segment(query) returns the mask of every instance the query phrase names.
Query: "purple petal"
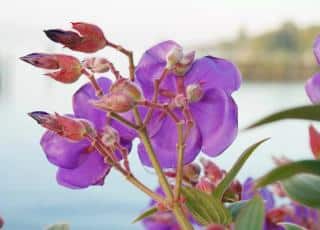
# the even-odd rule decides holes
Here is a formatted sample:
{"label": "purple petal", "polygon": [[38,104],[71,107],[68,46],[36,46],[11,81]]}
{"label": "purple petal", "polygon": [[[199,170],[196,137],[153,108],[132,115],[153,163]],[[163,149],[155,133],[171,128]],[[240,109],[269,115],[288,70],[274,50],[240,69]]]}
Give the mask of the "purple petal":
{"label": "purple petal", "polygon": [[318,64],[320,65],[320,35],[318,35],[315,40],[313,46],[313,51],[316,58]]}
{"label": "purple petal", "polygon": [[[154,91],[153,84],[154,80],[159,78],[162,72],[166,65],[166,55],[172,48],[176,47],[180,47],[178,44],[172,41],[165,41],[154,46],[147,50],[143,55],[138,64],[136,68],[136,80],[142,89],[144,93],[144,95],[147,99],[151,99]],[[168,74],[167,78],[162,82],[161,86],[169,90],[174,90],[174,84],[175,86],[174,78],[172,74]]]}
{"label": "purple petal", "polygon": [[202,151],[210,156],[216,156],[223,152],[234,140],[237,134],[238,126],[237,111],[237,107],[231,96],[227,95],[223,90],[211,89],[206,92],[201,101],[191,104],[190,107],[193,117],[200,130],[202,138]]}
{"label": "purple petal", "polygon": [[306,92],[309,97],[311,101],[311,102],[315,104],[320,102],[320,72],[314,75],[306,82],[305,87]]}
{"label": "purple petal", "polygon": [[[157,132],[151,138],[151,142],[153,146],[161,167],[166,168],[175,168],[177,163],[177,147],[176,149],[177,141],[177,131],[176,126],[173,121],[169,117],[165,117],[161,126]],[[201,147],[201,138],[198,127],[192,128],[189,136],[185,144],[184,164],[189,163],[195,159],[199,152]],[[147,153],[142,143],[139,143],[138,150],[139,156],[143,164],[147,166],[152,166]]]}
{"label": "purple petal", "polygon": [[89,187],[91,185],[103,185],[104,181],[104,177],[108,174],[111,168],[109,165],[105,164],[102,156],[98,152],[94,152],[89,154],[86,160],[78,167],[74,169],[69,169],[59,168],[57,175],[57,180],[59,184],[69,188],[76,189]]}
{"label": "purple petal", "polygon": [[240,88],[241,80],[241,74],[238,68],[231,62],[225,59],[208,56],[202,58],[195,61],[190,70],[186,75],[186,84],[198,83],[199,82],[204,82],[203,86],[205,90],[215,88],[221,89],[230,94]]}
{"label": "purple petal", "polygon": [[252,198],[254,196],[255,192],[253,188],[253,182],[254,184],[253,178],[249,177],[251,178],[247,178],[243,184],[243,187],[241,197],[242,200],[248,200]]}
{"label": "purple petal", "polygon": [[[83,118],[89,120],[94,123],[96,129],[101,130],[102,130],[106,123],[106,113],[103,111],[96,108],[91,105],[90,100],[96,100],[97,98],[96,94],[94,89],[90,83],[88,83],[84,85],[79,89],[77,91],[73,96],[73,109],[76,117]],[[105,78],[101,78],[97,79],[97,81],[104,93],[106,93],[112,83],[109,79]]]}
{"label": "purple petal", "polygon": [[75,142],[60,136],[55,133],[51,131],[46,131],[42,137],[40,143],[42,148],[46,155],[48,160],[52,163],[60,167],[65,168],[71,169],[75,168],[85,160],[87,154],[83,154],[88,146],[91,144],[86,140]]}

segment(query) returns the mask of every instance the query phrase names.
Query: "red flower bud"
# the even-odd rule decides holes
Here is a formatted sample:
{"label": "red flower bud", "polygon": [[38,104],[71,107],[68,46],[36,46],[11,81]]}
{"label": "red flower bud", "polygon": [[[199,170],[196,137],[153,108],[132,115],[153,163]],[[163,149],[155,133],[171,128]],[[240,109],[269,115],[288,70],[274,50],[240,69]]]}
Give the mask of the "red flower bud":
{"label": "red flower bud", "polygon": [[278,207],[280,208],[276,208],[271,210],[267,212],[266,217],[269,221],[275,224],[280,222],[284,221],[285,217],[288,213],[289,210],[285,207]]}
{"label": "red flower bud", "polygon": [[121,79],[117,80],[111,87],[110,86],[109,93],[105,95],[98,100],[92,102],[93,105],[103,110],[117,112],[126,112],[130,110],[135,106],[136,102],[140,100],[142,98],[142,94],[140,88],[134,83],[126,79]]}
{"label": "red flower bud", "polygon": [[311,148],[313,154],[315,159],[320,159],[320,134],[311,124],[309,127],[309,140]]}
{"label": "red flower bud", "polygon": [[207,226],[206,229],[207,230],[225,230],[226,229],[223,225],[215,224],[211,224]]}
{"label": "red flower bud", "polygon": [[196,187],[198,190],[206,193],[211,194],[215,187],[210,181],[204,178],[203,178],[197,183]]}
{"label": "red flower bud", "polygon": [[31,117],[35,120],[42,126],[48,129],[49,130],[53,131],[59,135],[67,138],[73,140],[78,141],[84,139],[87,135],[92,134],[96,135],[93,127],[90,122],[86,120],[73,118],[66,116],[62,116],[56,113],[54,114],[49,114],[45,112],[40,111],[36,111],[28,114]]}
{"label": "red flower bud", "polygon": [[107,45],[107,41],[101,29],[95,25],[87,23],[78,22],[76,23],[72,23],[72,28],[78,32],[78,33],[72,31],[68,31],[57,29],[53,29],[44,31],[48,38],[55,42],[60,43],[69,48],[73,50],[88,53],[92,53],[97,51],[103,48]]}
{"label": "red flower bud", "polygon": [[204,168],[204,172],[206,177],[213,183],[216,185],[220,182],[224,175],[224,171],[222,170],[215,164],[211,161],[203,158],[200,160]]}
{"label": "red flower bud", "polygon": [[110,68],[109,67],[109,61],[104,58],[99,58],[93,57],[91,58],[85,59],[82,63],[83,67],[88,69],[92,71],[92,72],[99,73],[103,73],[108,72]]}
{"label": "red flower bud", "polygon": [[37,67],[49,70],[56,70],[56,71],[45,73],[45,75],[50,77],[60,82],[65,83],[72,83],[78,80],[82,73],[82,69],[81,64],[77,58],[68,55],[56,54],[34,53],[32,53],[27,55],[20,58],[22,60],[28,63]]}

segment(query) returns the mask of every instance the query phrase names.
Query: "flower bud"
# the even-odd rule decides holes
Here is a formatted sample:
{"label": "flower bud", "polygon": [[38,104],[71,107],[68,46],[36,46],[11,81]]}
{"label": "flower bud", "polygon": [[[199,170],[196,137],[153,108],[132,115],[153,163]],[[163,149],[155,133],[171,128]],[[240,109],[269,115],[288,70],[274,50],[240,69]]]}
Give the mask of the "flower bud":
{"label": "flower bud", "polygon": [[224,176],[224,172],[215,164],[213,162],[203,158],[200,160],[204,168],[204,171],[205,175],[212,183],[217,184],[218,184],[223,177]]}
{"label": "flower bud", "polygon": [[99,99],[94,101],[91,101],[92,105],[102,110],[108,111],[119,112],[119,113],[126,112],[132,109],[135,104],[135,101],[130,97],[125,94],[117,93],[110,93],[103,96]]}
{"label": "flower bud", "polygon": [[206,229],[207,230],[225,230],[226,229],[223,225],[215,224],[211,224],[207,226]]}
{"label": "flower bud", "polygon": [[57,81],[64,83],[72,83],[78,80],[82,73],[82,69],[81,64],[77,58],[67,55],[54,54],[38,53],[32,53],[22,57],[20,59],[34,66],[45,69],[50,70],[56,70],[56,71],[45,73],[45,75],[50,77]]}
{"label": "flower bud", "polygon": [[53,29],[44,31],[48,38],[53,41],[62,44],[67,47],[73,50],[88,53],[92,53],[97,51],[103,48],[107,45],[107,41],[101,29],[95,25],[87,23],[78,22],[76,23],[72,23],[72,28],[78,32],[78,33],[72,31],[68,31],[57,29]]}
{"label": "flower bud", "polygon": [[280,208],[275,208],[267,212],[266,217],[270,222],[276,224],[280,222],[284,221],[285,217],[289,211],[286,207],[278,207]]}
{"label": "flower bud", "polygon": [[309,141],[311,149],[315,159],[320,159],[320,133],[313,127],[315,126],[310,125],[309,128]]}
{"label": "flower bud", "polygon": [[166,57],[167,64],[167,68],[170,69],[171,69],[178,63],[182,60],[183,56],[183,51],[181,47],[175,47],[173,48],[169,51],[169,52]]}
{"label": "flower bud", "polygon": [[184,107],[187,103],[186,97],[182,94],[179,94],[175,96],[174,101],[174,105],[179,108]]}
{"label": "flower bud", "polygon": [[206,193],[211,194],[214,189],[215,186],[208,180],[206,178],[202,178],[196,185],[196,189],[198,189],[198,190]]}
{"label": "flower bud", "polygon": [[201,173],[201,169],[199,165],[195,163],[190,163],[192,164],[185,165],[183,168],[183,174],[184,178],[193,183],[196,183],[198,181],[200,173]]}
{"label": "flower bud", "polygon": [[200,84],[191,84],[186,87],[186,91],[187,99],[191,102],[196,102],[200,100],[202,98],[203,94],[203,90]]}
{"label": "flower bud", "polygon": [[73,118],[66,116],[62,116],[56,113],[54,114],[49,114],[45,112],[41,111],[37,111],[27,114],[39,123],[42,126],[58,134],[59,135],[75,141],[79,141],[83,139],[90,134],[90,135],[95,134],[94,128],[90,122],[86,120]]}
{"label": "flower bud", "polygon": [[190,69],[193,63],[195,56],[195,52],[193,51],[183,56],[183,58],[176,64],[175,65],[172,70],[173,73],[178,76],[184,76],[186,72]]}
{"label": "flower bud", "polygon": [[118,131],[114,129],[110,126],[106,126],[104,130],[103,134],[101,138],[102,142],[107,146],[114,146],[115,144],[120,142],[120,139]]}
{"label": "flower bud", "polygon": [[99,58],[93,57],[91,58],[85,59],[82,63],[83,67],[88,69],[95,73],[103,73],[108,72],[110,68],[109,67],[109,61],[104,58]]}
{"label": "flower bud", "polygon": [[142,98],[142,92],[138,85],[137,85],[133,82],[127,79],[122,78],[122,79],[117,80],[115,83],[114,82],[110,88],[110,92],[112,93],[123,94],[131,98],[135,101],[141,100]]}

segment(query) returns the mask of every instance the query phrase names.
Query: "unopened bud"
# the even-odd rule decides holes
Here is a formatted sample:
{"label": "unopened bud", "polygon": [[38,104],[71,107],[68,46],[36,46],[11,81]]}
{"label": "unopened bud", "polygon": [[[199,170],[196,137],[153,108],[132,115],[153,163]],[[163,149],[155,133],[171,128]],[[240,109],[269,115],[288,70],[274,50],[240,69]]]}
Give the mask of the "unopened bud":
{"label": "unopened bud", "polygon": [[204,168],[204,172],[206,177],[213,183],[216,184],[218,184],[223,177],[224,175],[224,173],[216,164],[209,160],[202,158],[200,160]]}
{"label": "unopened bud", "polygon": [[131,98],[135,101],[142,99],[142,92],[138,85],[137,85],[133,82],[127,79],[122,78],[113,83],[112,86],[110,88],[110,93],[123,94]]}
{"label": "unopened bud", "polygon": [[91,101],[92,105],[102,110],[107,111],[120,112],[118,113],[126,112],[132,109],[135,104],[135,101],[131,98],[126,95],[127,94],[115,93],[110,93],[103,96],[99,99],[94,101]]}
{"label": "unopened bud", "polygon": [[175,65],[181,61],[183,57],[183,51],[181,47],[175,47],[171,49],[167,55],[166,59],[167,63],[167,67],[168,69],[172,69]]}
{"label": "unopened bud", "polygon": [[89,121],[81,119],[72,118],[67,116],[62,116],[56,113],[54,114],[49,114],[45,112],[41,111],[37,111],[27,114],[39,123],[42,126],[49,130],[53,131],[59,135],[67,138],[72,140],[79,141],[83,139],[90,134],[91,135],[95,135],[94,129],[92,125]]}
{"label": "unopened bud", "polygon": [[195,52],[193,51],[183,56],[183,58],[176,64],[175,65],[172,70],[173,73],[178,76],[183,76],[188,72],[192,65],[195,58]]}
{"label": "unopened bud", "polygon": [[45,75],[50,77],[57,81],[64,83],[72,83],[78,80],[82,73],[82,67],[80,61],[76,58],[72,56],[59,54],[34,53],[30,54],[20,58],[22,60],[34,66],[45,69],[50,70],[55,70],[51,72],[45,73]]}
{"label": "unopened bud", "polygon": [[203,90],[200,84],[191,84],[186,87],[186,91],[187,99],[191,102],[196,102],[200,100],[202,98],[203,94]]}
{"label": "unopened bud", "polygon": [[120,139],[118,131],[114,129],[110,126],[106,126],[104,130],[103,134],[101,138],[102,142],[107,146],[114,146],[115,144],[120,142]]}
{"label": "unopened bud", "polygon": [[223,225],[215,224],[211,224],[207,226],[206,229],[207,230],[225,230],[226,229]]}
{"label": "unopened bud", "polygon": [[92,58],[85,59],[82,63],[83,67],[88,69],[95,73],[103,73],[108,72],[110,68],[109,67],[109,61],[107,59],[103,58],[92,57]]}
{"label": "unopened bud", "polygon": [[278,207],[280,208],[275,208],[267,212],[266,217],[270,222],[275,224],[280,222],[284,221],[285,217],[287,214],[289,210],[285,207]]}
{"label": "unopened bud", "polygon": [[175,96],[174,101],[175,106],[179,108],[184,107],[187,103],[186,97],[182,94],[179,94]]}
{"label": "unopened bud", "polygon": [[201,173],[201,169],[199,165],[195,163],[190,163],[192,164],[185,165],[183,168],[183,174],[184,178],[193,183],[196,183],[198,181],[200,173]]}
{"label": "unopened bud", "polygon": [[211,194],[215,187],[210,181],[204,178],[202,178],[196,185],[196,189],[198,189],[198,190],[206,193]]}
{"label": "unopened bud", "polygon": [[107,45],[107,41],[102,31],[98,26],[92,24],[86,23],[78,22],[76,23],[72,23],[72,28],[77,31],[77,33],[72,31],[67,31],[59,29],[53,29],[44,31],[48,38],[53,41],[60,43],[69,48],[73,50],[88,53],[92,53],[97,51],[103,48]]}

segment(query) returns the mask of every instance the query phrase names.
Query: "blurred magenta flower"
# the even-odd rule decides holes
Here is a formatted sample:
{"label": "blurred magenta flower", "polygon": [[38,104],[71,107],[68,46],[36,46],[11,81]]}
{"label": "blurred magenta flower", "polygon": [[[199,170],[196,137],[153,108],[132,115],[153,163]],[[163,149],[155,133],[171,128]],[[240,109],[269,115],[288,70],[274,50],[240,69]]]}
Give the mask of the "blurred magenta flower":
{"label": "blurred magenta flower", "polygon": [[[313,103],[319,103],[320,101],[320,72],[319,72],[315,74],[306,82],[305,89],[307,94],[312,102]],[[318,65],[320,65],[320,35],[318,35],[314,42],[313,49],[314,54],[316,58]]]}
{"label": "blurred magenta flower", "polygon": [[69,48],[73,50],[88,53],[92,53],[97,51],[103,48],[107,45],[107,41],[104,35],[102,30],[97,26],[92,24],[80,22],[75,22],[77,23],[72,23],[72,28],[77,32],[58,29],[52,29],[44,31],[48,38],[55,42],[60,43]]}
{"label": "blurred magenta flower", "polygon": [[[163,103],[167,103],[175,106],[173,110],[176,116],[180,118],[183,116],[179,106],[184,103],[183,96],[177,94],[178,88],[177,82],[183,80],[184,86],[191,95],[186,95],[188,106],[195,125],[190,129],[189,136],[186,140],[185,147],[184,163],[187,164],[194,160],[201,150],[206,154],[210,156],[216,156],[222,153],[233,141],[237,134],[238,121],[237,116],[237,106],[230,94],[235,91],[240,87],[241,79],[241,75],[238,69],[234,64],[227,60],[210,56],[206,56],[191,62],[185,61],[188,65],[188,71],[182,76],[174,74],[174,71],[170,71],[162,83],[160,89],[159,101]],[[152,47],[145,52],[136,68],[136,81],[140,86],[144,94],[145,98],[151,100],[154,92],[154,87],[153,82],[160,77],[167,64],[168,53],[173,66],[185,59],[189,60],[194,54],[191,53],[184,56],[178,52],[181,48],[178,44],[172,41],[166,41]],[[162,167],[167,168],[172,168],[176,167],[177,159],[176,149],[177,137],[175,133],[176,125],[169,116],[165,116],[161,113],[153,113],[153,124],[157,122],[157,125],[150,125],[149,130],[152,144]],[[138,150],[140,158],[143,164],[151,166],[148,156],[142,144],[139,144]],[[178,50],[173,53],[172,50]]]}
{"label": "blurred magenta flower", "polygon": [[45,75],[50,77],[57,81],[64,83],[72,83],[78,80],[82,73],[82,67],[80,61],[76,58],[72,56],[60,54],[33,53],[27,55],[20,58],[22,60],[34,66],[45,69],[54,71],[52,72],[45,73]]}
{"label": "blurred magenta flower", "polygon": [[[53,164],[59,167],[57,174],[57,179],[58,183],[69,188],[77,189],[80,188],[85,188],[92,185],[103,185],[105,176],[109,173],[111,166],[105,162],[104,157],[97,151],[89,140],[81,138],[76,141],[66,138],[51,130],[45,132],[41,139],[41,145],[49,161]],[[106,113],[93,107],[89,101],[92,100],[97,99],[94,88],[88,83],[81,87],[73,96],[73,104],[74,118],[85,119],[91,122],[98,136],[104,136],[106,128],[108,130],[108,125],[112,126],[115,131],[116,129],[119,136],[119,140],[120,144],[129,150],[131,149],[131,141],[133,137],[131,133],[122,125],[112,120],[110,124],[107,124]],[[106,78],[99,78],[97,81],[105,93],[107,93],[112,82]],[[121,155],[117,149],[115,153],[118,159],[121,159]],[[108,136],[108,142],[110,139]]]}
{"label": "blurred magenta flower", "polygon": [[2,217],[0,215],[0,230],[4,225],[4,221]]}

